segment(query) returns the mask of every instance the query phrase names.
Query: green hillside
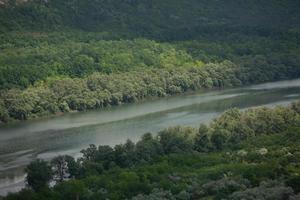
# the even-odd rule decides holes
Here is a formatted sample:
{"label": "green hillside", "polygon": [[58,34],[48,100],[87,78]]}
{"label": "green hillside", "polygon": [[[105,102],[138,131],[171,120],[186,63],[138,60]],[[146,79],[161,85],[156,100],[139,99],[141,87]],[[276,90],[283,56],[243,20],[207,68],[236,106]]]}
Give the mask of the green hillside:
{"label": "green hillside", "polygon": [[299,25],[299,11],[300,3],[296,0],[271,0],[267,1],[255,0],[192,0],[185,1],[177,0],[109,0],[68,0],[64,1],[54,0],[34,0],[24,3],[12,0],[5,3],[1,11],[1,28],[3,31],[12,30],[50,30],[73,29],[89,31],[114,32],[131,36],[151,37],[165,39],[188,39],[195,37],[204,33],[230,31],[235,31],[241,29],[240,31],[250,31],[246,28],[257,28],[257,31],[267,32],[271,29],[276,30],[288,28]]}
{"label": "green hillside", "polygon": [[[0,8],[0,121],[23,120],[65,112],[100,108],[112,105],[137,101],[145,98],[158,97],[204,88],[235,86],[300,77],[300,3],[295,0],[272,0],[268,1],[250,0],[189,0],[185,1],[177,0],[113,0],[69,0],[63,1],[53,0],[11,1],[1,0]],[[53,87],[55,81],[67,84]],[[109,80],[108,85],[99,79]],[[139,78],[132,79],[137,73]],[[74,91],[72,93],[62,91]]]}
{"label": "green hillside", "polygon": [[[300,78],[300,0],[0,0],[0,124],[57,115],[65,113],[98,109],[184,93],[242,86],[264,82]],[[129,140],[114,147],[93,145],[81,151],[82,155],[77,159],[63,154],[49,161],[35,160],[26,167],[26,187],[20,191],[0,198],[7,200],[96,200],[100,199],[187,200],[199,199],[208,200],[296,200],[300,198],[300,136],[300,102],[283,107],[249,109],[245,111],[230,109],[211,122],[198,128],[186,127],[175,127],[162,130],[155,136],[147,132],[136,144]],[[24,159],[23,152],[16,152],[16,158]],[[9,161],[19,167],[19,161]]]}

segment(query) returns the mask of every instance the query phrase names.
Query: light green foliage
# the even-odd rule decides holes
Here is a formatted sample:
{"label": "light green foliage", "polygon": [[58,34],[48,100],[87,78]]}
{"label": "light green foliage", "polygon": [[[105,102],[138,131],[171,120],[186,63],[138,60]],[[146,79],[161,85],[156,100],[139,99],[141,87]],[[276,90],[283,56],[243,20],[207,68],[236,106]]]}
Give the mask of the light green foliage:
{"label": "light green foliage", "polygon": [[135,102],[148,97],[162,97],[204,88],[218,88],[243,85],[299,77],[300,73],[299,41],[299,3],[293,0],[259,2],[247,0],[242,2],[233,0],[227,1],[189,0],[185,1],[175,0],[159,1],[133,0],[127,1],[117,0],[113,1],[101,0],[94,1],[74,0],[59,1],[55,0],[47,1],[34,0],[22,2],[10,0],[5,4],[0,6],[0,100],[0,122],[6,122],[13,119],[24,120],[60,112],[79,111]]}
{"label": "light green foliage", "polygon": [[[225,61],[217,64],[207,64],[203,66],[188,67],[164,68],[157,69],[139,68],[132,71],[119,73],[115,72],[111,74],[95,73],[88,75],[91,71],[85,74],[87,76],[83,78],[51,77],[24,90],[13,89],[1,91],[2,108],[5,117],[0,121],[8,121],[9,117],[13,119],[24,120],[40,116],[59,113],[60,112],[68,112],[71,110],[76,110],[80,111],[105,107],[111,105],[118,105],[124,103],[132,103],[148,97],[161,97],[198,89],[204,88],[236,86],[249,83],[248,77],[252,77],[253,74],[229,61]],[[92,64],[86,64],[94,61],[86,56],[80,56],[73,62],[78,62],[72,70],[79,70],[78,73],[85,73],[80,69],[88,69]]]}
{"label": "light green foliage", "polygon": [[[45,115],[56,114],[60,112],[81,111],[100,108],[134,102],[151,97],[160,97],[188,91],[194,91],[201,88],[231,86],[237,84],[234,80],[226,79],[237,70],[235,65],[229,62],[225,62],[214,65],[206,65],[202,67],[194,67],[171,69],[141,69],[134,71],[123,73],[115,73],[109,74],[95,73],[85,78],[62,78],[54,77],[24,90],[12,89],[3,92],[0,98],[2,102],[3,112],[7,109],[7,113],[11,119],[25,120]],[[214,72],[219,70],[219,74]],[[222,71],[224,68],[228,69]]]}
{"label": "light green foliage", "polygon": [[[41,116],[73,111],[83,111],[139,101],[146,98],[166,96],[206,88],[221,88],[300,77],[299,0],[272,0],[264,1],[242,0],[112,0],[53,0],[43,1],[39,0],[23,1],[7,0],[0,8],[0,123],[12,120],[25,120]],[[92,145],[82,151],[82,157],[77,160],[67,156],[61,156],[52,160],[52,170],[48,163],[40,160],[32,162],[27,168],[27,181],[30,188],[7,196],[6,200],[48,200],[71,199],[85,200],[104,199],[208,199],[299,199],[299,193],[300,156],[299,147],[300,102],[285,107],[252,109],[245,112],[234,109],[228,111],[207,126],[201,125],[200,129],[177,127],[161,131],[156,137],[146,133],[136,144],[131,141],[113,147]],[[47,187],[51,178],[59,182],[52,188]],[[72,179],[65,181],[65,175]],[[260,153],[261,148],[268,153]]]}
{"label": "light green foliage", "polygon": [[228,110],[220,117],[214,120],[212,126],[213,136],[220,131],[227,132],[221,135],[227,135],[228,142],[237,142],[259,134],[268,134],[277,133],[286,130],[290,126],[299,125],[299,114],[297,110],[297,105],[296,103],[286,108],[282,107],[278,107],[274,109],[267,108],[251,109],[246,112],[242,112],[237,109]]}
{"label": "light green foliage", "polygon": [[195,60],[183,50],[177,50],[174,45],[155,42],[150,40],[143,39],[114,41],[102,41],[85,42],[73,41],[66,38],[60,43],[52,42],[51,35],[49,41],[42,42],[33,45],[17,46],[9,48],[5,48],[0,54],[0,84],[0,88],[7,88],[18,87],[25,88],[41,80],[44,80],[49,77],[58,76],[80,77],[84,77],[95,72],[112,73],[110,72],[128,71],[140,68],[169,68],[202,66],[201,61]]}

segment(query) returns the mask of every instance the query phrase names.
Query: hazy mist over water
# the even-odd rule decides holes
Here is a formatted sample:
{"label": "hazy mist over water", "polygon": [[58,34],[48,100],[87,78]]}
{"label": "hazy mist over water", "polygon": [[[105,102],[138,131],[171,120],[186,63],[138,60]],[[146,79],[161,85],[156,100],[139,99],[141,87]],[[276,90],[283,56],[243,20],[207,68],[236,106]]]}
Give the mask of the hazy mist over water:
{"label": "hazy mist over water", "polygon": [[235,107],[243,109],[259,106],[266,106],[285,105],[293,101],[300,99],[300,79],[295,80],[284,81],[269,83],[234,89],[218,90],[202,93],[183,95],[126,105],[95,111],[69,114],[59,117],[29,121],[11,124],[0,127],[0,195],[4,195],[9,191],[18,191],[24,184],[24,175],[23,168],[31,161],[37,158],[50,159],[58,155],[67,154],[74,156],[78,156],[81,149],[88,147],[89,144],[104,145],[114,145],[125,142],[127,138],[136,141],[145,133],[149,132],[156,133],[161,130],[168,127],[178,125],[198,127],[200,123],[207,123],[227,109]]}

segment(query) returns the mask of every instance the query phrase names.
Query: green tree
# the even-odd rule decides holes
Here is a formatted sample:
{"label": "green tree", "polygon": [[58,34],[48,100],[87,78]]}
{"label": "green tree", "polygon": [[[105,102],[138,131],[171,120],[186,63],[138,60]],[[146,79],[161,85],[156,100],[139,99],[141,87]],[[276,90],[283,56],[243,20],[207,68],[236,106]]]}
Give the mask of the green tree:
{"label": "green tree", "polygon": [[163,151],[163,149],[160,143],[155,139],[153,137],[151,133],[147,133],[145,134],[144,134],[139,142],[137,142],[136,147],[136,151],[138,159],[142,161],[149,161],[158,156],[162,155]]}
{"label": "green tree", "polygon": [[72,64],[71,71],[72,72],[71,76],[81,77],[85,75],[90,74],[95,70],[94,62],[93,58],[89,57],[86,55],[78,55],[74,60]]}
{"label": "green tree", "polygon": [[38,191],[44,188],[48,187],[48,185],[53,176],[52,172],[51,167],[48,162],[38,159],[29,164],[26,168],[25,170],[26,174],[27,172],[26,181],[29,187],[31,187],[34,191]]}
{"label": "green tree", "polygon": [[193,142],[192,137],[194,133],[195,130],[190,128],[175,127],[173,128],[169,128],[162,131],[158,133],[158,139],[163,149],[164,153],[168,154],[173,153],[188,152],[192,150],[193,146]]}
{"label": "green tree", "polygon": [[79,180],[70,180],[57,185],[54,189],[58,198],[56,199],[63,199],[78,200],[83,199],[86,193],[87,195],[87,190],[83,182]]}
{"label": "green tree", "polygon": [[226,143],[226,139],[227,139],[225,132],[227,131],[224,130],[218,130],[214,132],[211,136],[211,142],[213,146],[214,149],[215,147],[215,150],[222,150],[224,147]]}
{"label": "green tree", "polygon": [[127,140],[125,144],[121,145],[116,145],[114,149],[115,157],[115,161],[118,166],[123,167],[127,167],[131,166],[135,163],[136,159],[136,156],[135,145],[131,140]]}
{"label": "green tree", "polygon": [[196,151],[203,152],[207,152],[211,149],[211,145],[208,134],[208,128],[205,124],[201,124],[197,134],[196,135],[194,141],[194,148]]}
{"label": "green tree", "polygon": [[81,150],[82,155],[83,153],[82,160],[85,161],[96,161],[97,155],[97,149],[96,145],[91,144],[89,147],[89,148]]}
{"label": "green tree", "polygon": [[97,151],[96,162],[101,163],[103,164],[104,169],[108,170],[113,162],[114,162],[114,151],[112,147],[106,145],[104,146],[99,146]]}
{"label": "green tree", "polygon": [[76,176],[78,172],[78,166],[76,166],[76,163],[73,157],[66,155],[62,156],[58,156],[52,159],[51,162],[52,169],[55,181],[61,182],[70,177]]}
{"label": "green tree", "polygon": [[3,101],[0,99],[0,122],[7,122],[9,119],[9,115],[8,111],[5,106]]}

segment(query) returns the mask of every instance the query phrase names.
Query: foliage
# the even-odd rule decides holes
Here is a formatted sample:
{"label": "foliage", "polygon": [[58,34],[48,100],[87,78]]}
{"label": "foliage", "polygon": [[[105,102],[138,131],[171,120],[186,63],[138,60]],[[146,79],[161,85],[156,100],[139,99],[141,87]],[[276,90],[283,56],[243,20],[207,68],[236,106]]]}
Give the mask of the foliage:
{"label": "foliage", "polygon": [[78,169],[78,166],[73,157],[66,155],[64,156],[58,156],[52,159],[51,164],[52,169],[53,173],[53,179],[59,182],[61,182],[65,180],[66,179],[74,177],[77,173]]}
{"label": "foliage", "polygon": [[0,14],[1,18],[0,25],[2,31],[19,30],[34,30],[38,31],[45,30],[49,31],[65,29],[72,29],[90,31],[102,31],[114,34],[116,32],[120,35],[140,37],[153,37],[163,39],[174,39],[181,40],[185,38],[192,38],[197,36],[200,30],[207,34],[224,31],[236,31],[247,32],[249,29],[258,34],[265,35],[270,34],[269,30],[278,30],[280,26],[286,28],[299,25],[299,14],[297,10],[300,6],[298,1],[288,0],[281,1],[273,0],[264,2],[235,0],[224,1],[192,0],[185,2],[178,0],[167,0],[163,2],[151,0],[128,1],[116,0],[112,2],[105,0],[66,0],[63,2],[57,0],[45,1],[34,0],[26,1],[5,0],[1,7]]}
{"label": "foliage", "polygon": [[287,199],[291,196],[293,196],[293,192],[292,188],[286,187],[281,183],[279,182],[275,182],[269,181],[271,182],[262,182],[259,187],[252,188],[241,192],[236,192],[232,194],[230,198],[234,200],[244,199],[247,200],[263,199],[267,199],[282,200]]}
{"label": "foliage", "polygon": [[217,1],[199,0],[180,1],[180,0],[151,1],[141,0],[116,0],[112,1],[102,0],[67,0],[63,2],[55,0],[32,0],[28,1],[2,0],[0,7],[0,121],[5,123],[14,120],[25,120],[42,116],[56,114],[61,112],[80,111],[133,102],[146,98],[167,96],[203,88],[218,88],[235,86],[300,77],[299,57],[300,37],[299,11],[300,4],[294,0],[271,0],[263,2],[244,0]]}
{"label": "foliage", "polygon": [[[202,67],[193,67],[172,69],[147,69],[139,70],[123,73],[103,74],[99,73],[88,76],[85,78],[52,78],[40,83],[33,87],[23,90],[16,89],[2,90],[0,97],[0,121],[5,122],[12,120],[25,120],[47,115],[57,114],[61,112],[80,111],[95,109],[127,103],[136,102],[146,98],[160,97],[188,91],[195,91],[204,88],[233,86],[240,85],[243,74],[237,66],[230,62],[226,61],[218,64],[209,64]],[[236,73],[235,79],[230,77]]]}
{"label": "foliage", "polygon": [[175,128],[170,128],[162,131],[158,133],[158,139],[161,145],[162,145],[163,151],[166,154],[175,153],[179,153],[192,151],[193,147],[193,140],[192,138],[195,131],[195,130],[190,128],[174,127]]}
{"label": "foliage", "polygon": [[172,195],[172,193],[168,191],[158,190],[160,189],[155,189],[148,195],[144,195],[140,194],[137,196],[132,198],[132,200],[172,200],[176,198]]}
{"label": "foliage", "polygon": [[[241,112],[236,110],[227,111],[213,122],[208,125],[201,125],[200,129],[178,127],[170,128],[163,131],[154,136],[149,133],[145,134],[136,144],[130,141],[114,147],[92,145],[82,151],[83,156],[76,161],[67,156],[60,156],[52,160],[52,169],[55,175],[53,180],[59,180],[53,188],[34,191],[25,189],[16,194],[11,194],[4,198],[8,200],[21,199],[84,199],[88,200],[97,199],[172,199],[176,200],[187,199],[282,199],[297,199],[299,195],[299,169],[300,163],[299,154],[300,136],[299,117],[299,103],[294,103],[287,107],[278,107],[270,109],[258,108]],[[250,137],[243,137],[231,144],[227,145],[233,129],[229,129],[234,122],[240,122],[251,115],[251,125],[259,122],[272,121],[277,122],[278,117],[289,116],[290,124],[282,123],[278,124],[277,128],[258,129],[253,126]],[[223,130],[227,128],[227,131],[217,131],[218,135],[224,134],[225,145],[216,147],[217,143],[211,141],[211,135],[219,128]],[[58,175],[72,169],[76,169],[70,179],[60,179]],[[211,144],[204,150],[196,146],[205,144],[200,140],[203,133],[208,136],[205,140]],[[44,166],[48,166],[46,162],[34,161],[30,166],[40,167],[39,173]],[[229,118],[227,126],[221,121]],[[261,155],[261,149],[268,149],[265,153]],[[240,126],[247,126],[250,124],[240,123]],[[40,180],[40,175],[34,178]],[[67,159],[71,161],[66,164]],[[270,111],[274,115],[269,115]],[[45,182],[41,184],[45,187]]]}
{"label": "foliage", "polygon": [[[84,111],[140,101],[146,98],[153,98],[209,88],[221,88],[300,77],[300,29],[299,0],[271,0],[267,1],[239,0],[166,0],[162,1],[154,0],[46,0],[1,0],[0,8],[0,123],[16,120],[26,120],[43,116],[75,111]],[[200,129],[177,127],[166,129],[156,135],[146,134],[136,144],[129,140],[125,143],[114,147],[93,145],[81,151],[82,157],[76,160],[69,156],[60,156],[49,162],[38,160],[33,162],[26,168],[28,188],[4,198],[8,200],[21,199],[45,200],[74,199],[202,199],[299,199],[299,189],[300,103],[295,103],[287,107],[265,108],[252,109],[244,112],[232,108],[208,125],[201,125]],[[56,182],[55,187],[47,187],[51,180]]]}
{"label": "foliage", "polygon": [[48,163],[42,160],[38,160],[31,162],[26,168],[25,170],[27,174],[26,180],[28,184],[28,186],[32,188],[34,191],[38,191],[48,186],[49,183],[52,178],[52,173],[51,168]]}

